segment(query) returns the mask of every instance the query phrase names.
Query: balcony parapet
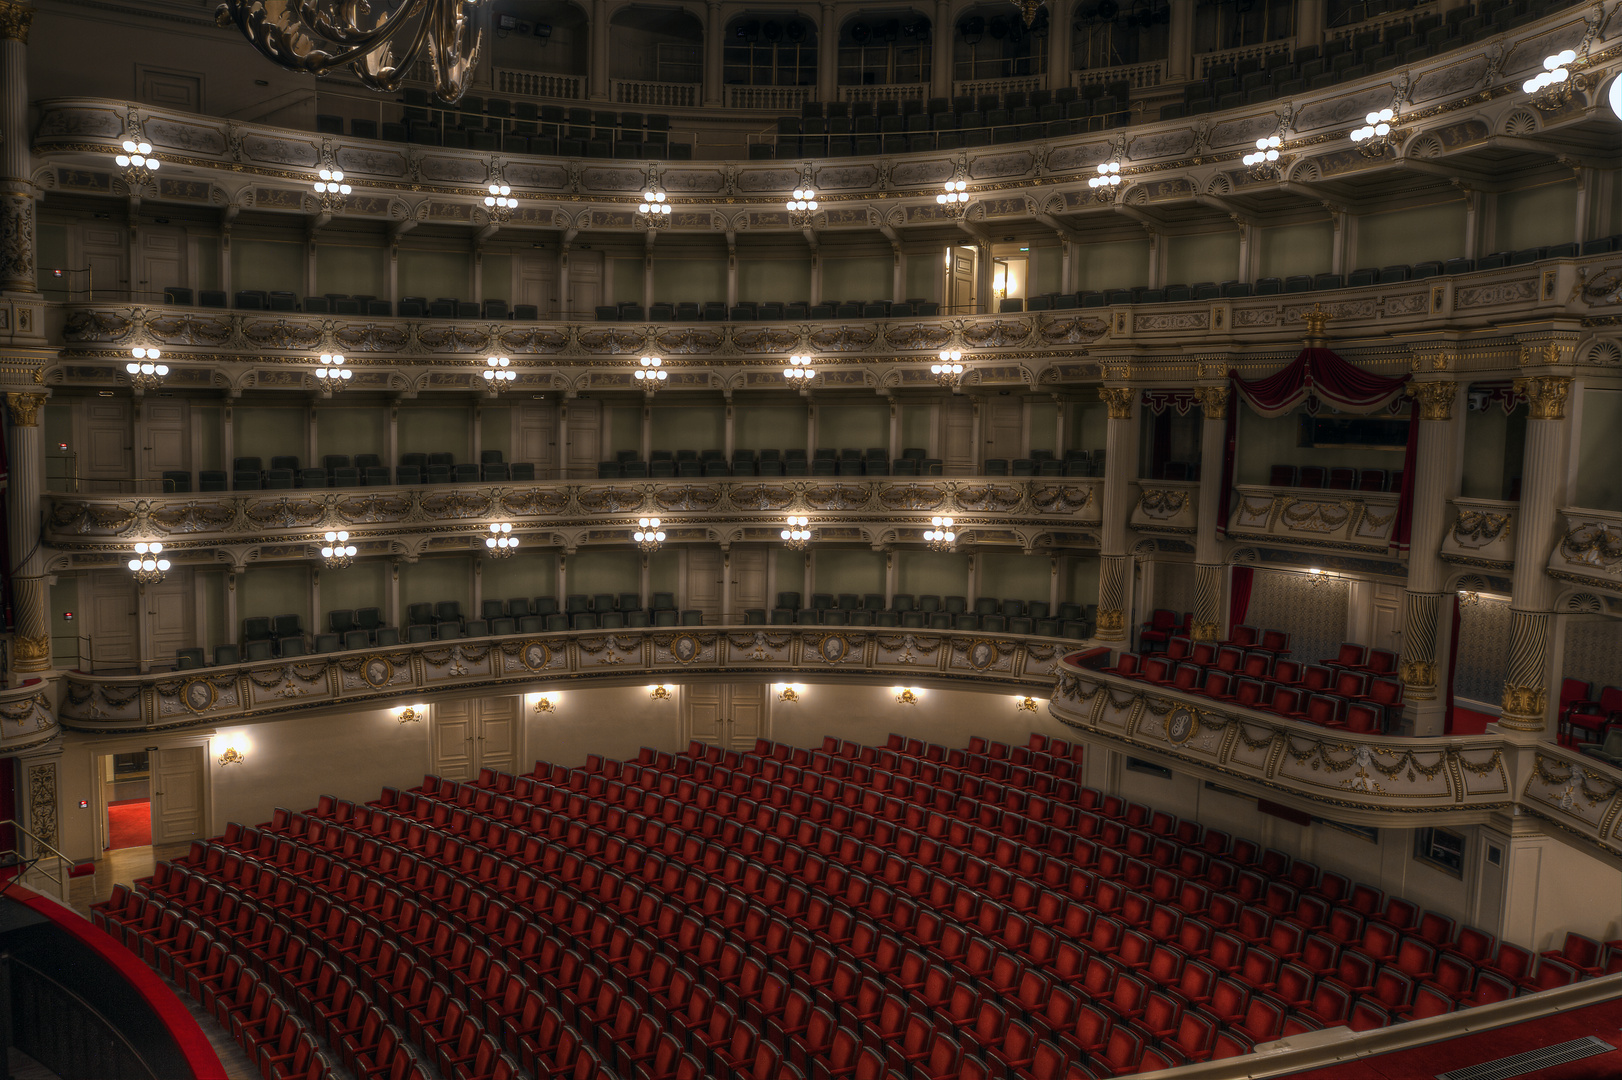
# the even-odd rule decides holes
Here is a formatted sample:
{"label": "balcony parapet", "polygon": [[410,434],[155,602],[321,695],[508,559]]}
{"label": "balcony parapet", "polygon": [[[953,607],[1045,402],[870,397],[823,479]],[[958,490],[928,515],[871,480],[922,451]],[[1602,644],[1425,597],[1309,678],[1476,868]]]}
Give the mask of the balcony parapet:
{"label": "balcony parapet", "polygon": [[521,684],[544,688],[584,680],[619,684],[655,682],[707,674],[851,678],[922,686],[993,685],[1043,693],[1053,685],[1065,641],[1014,635],[855,627],[764,627],[749,626],[633,629],[469,639],[326,654],[232,666],[129,676],[67,675],[59,713],[68,729],[93,732],[150,731],[239,722],[296,711],[429,693]]}
{"label": "balcony parapet", "polygon": [[1254,485],[1235,485],[1228,527],[1229,537],[1264,539],[1290,546],[1375,554],[1387,552],[1395,522],[1399,494],[1345,490],[1280,488]]}
{"label": "balcony parapet", "polygon": [[805,513],[823,541],[920,543],[930,514],[952,514],[965,542],[1021,545],[1026,550],[1054,542],[1073,547],[1096,543],[1103,479],[1093,478],[859,480],[753,478],[726,480],[667,479],[646,481],[548,482],[529,485],[429,485],[188,494],[130,498],[46,495],[46,542],[62,553],[89,555],[125,552],[137,540],[161,539],[172,558],[184,560],[186,551],[240,545],[286,548],[281,557],[306,557],[301,544],[316,542],[327,529],[346,529],[364,554],[378,541],[398,541],[405,551],[481,547],[489,519],[511,520],[530,542],[571,548],[584,543],[624,543],[637,514],[659,514],[671,541],[778,543],[785,513]]}
{"label": "balcony parapet", "polygon": [[1508,501],[1459,498],[1452,500],[1453,516],[1443,538],[1440,557],[1451,563],[1499,571],[1508,571],[1513,567],[1515,544],[1515,526],[1519,503]]}
{"label": "balcony parapet", "polygon": [[1549,558],[1547,572],[1551,578],[1618,594],[1622,592],[1622,513],[1576,508],[1561,508],[1560,513],[1560,532]]}
{"label": "balcony parapet", "polygon": [[1198,499],[1199,483],[1194,481],[1138,480],[1133,482],[1137,491],[1129,519],[1130,526],[1141,533],[1191,536],[1195,534],[1198,520]]}
{"label": "balcony parapet", "polygon": [[60,734],[53,702],[54,694],[49,684],[36,680],[30,685],[0,691],[0,755],[7,755],[45,744]]}

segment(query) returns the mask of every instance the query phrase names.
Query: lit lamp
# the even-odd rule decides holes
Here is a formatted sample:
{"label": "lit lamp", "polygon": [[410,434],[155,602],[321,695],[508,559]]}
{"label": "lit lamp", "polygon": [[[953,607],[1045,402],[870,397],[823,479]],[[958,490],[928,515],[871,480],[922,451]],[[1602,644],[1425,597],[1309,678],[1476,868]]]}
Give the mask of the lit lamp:
{"label": "lit lamp", "polygon": [[135,558],[130,559],[127,564],[138,584],[143,586],[161,583],[171,565],[170,561],[159,556],[164,546],[159,542],[139,542],[134,545]]}
{"label": "lit lamp", "polygon": [[949,516],[935,516],[930,519],[932,528],[925,531],[923,535],[932,550],[938,552],[949,552],[955,542],[956,533],[951,530],[955,520]]}
{"label": "lit lamp", "polygon": [[420,722],[425,718],[426,708],[422,706],[406,706],[396,711],[397,722],[401,724]]}
{"label": "lit lamp", "polygon": [[1256,151],[1243,157],[1243,164],[1249,168],[1254,179],[1264,179],[1276,174],[1278,170],[1277,166],[1280,156],[1281,138],[1277,135],[1256,139]]}
{"label": "lit lamp", "polygon": [[516,380],[516,373],[510,370],[510,358],[503,356],[488,356],[486,360],[486,367],[483,372],[483,376],[488,386],[494,391],[498,393]]}
{"label": "lit lamp", "polygon": [[1014,701],[1016,710],[1034,713],[1038,711],[1038,705],[1035,698],[1029,695],[1014,695]]}
{"label": "lit lamp", "polygon": [[157,389],[170,369],[166,366],[157,362],[162,354],[158,348],[138,347],[131,348],[131,354],[134,359],[126,364],[126,369],[133,387],[142,391]]}
{"label": "lit lamp", "polygon": [[961,350],[943,350],[938,355],[939,362],[931,365],[931,372],[942,386],[954,390],[958,387],[965,368],[961,362],[962,354]]}
{"label": "lit lamp", "polygon": [[918,687],[904,687],[898,686],[892,688],[896,701],[904,705],[913,706],[917,705],[920,699],[921,691]]}
{"label": "lit lamp", "polygon": [[493,183],[488,186],[489,193],[483,201],[493,220],[499,223],[507,221],[518,204],[518,200],[511,197],[510,185]]}
{"label": "lit lamp", "polygon": [[966,192],[967,183],[963,178],[946,181],[943,193],[936,194],[936,203],[941,207],[952,217],[961,217],[966,210],[968,199]]}
{"label": "lit lamp", "polygon": [[790,355],[789,360],[789,366],[784,369],[784,378],[792,382],[805,383],[815,376],[816,372],[812,366],[812,357],[808,355]]}
{"label": "lit lamp", "polygon": [[1393,109],[1388,108],[1366,114],[1366,125],[1353,130],[1349,137],[1365,157],[1381,157],[1390,145],[1390,137],[1395,114]]}
{"label": "lit lamp", "polygon": [[1119,162],[1114,160],[1097,165],[1097,175],[1088,179],[1089,187],[1097,191],[1100,197],[1107,198],[1112,198],[1121,181]]}
{"label": "lit lamp", "polygon": [[633,532],[633,539],[641,551],[647,555],[658,551],[666,537],[665,532],[660,528],[661,520],[656,517],[644,517],[639,519],[637,530]]}
{"label": "lit lamp", "polygon": [[352,191],[352,186],[344,182],[344,173],[340,170],[323,166],[318,173],[318,177],[313,186],[320,199],[322,207],[329,211],[334,210],[341,206],[344,200]]}
{"label": "lit lamp", "polygon": [[811,533],[808,527],[808,517],[801,515],[790,515],[787,519],[787,527],[781,531],[781,537],[786,547],[791,550],[800,551],[805,549],[811,538]]}
{"label": "lit lamp", "polygon": [[794,226],[802,228],[811,225],[811,216],[818,208],[815,191],[809,187],[796,189],[785,205],[791,216],[791,222]]}
{"label": "lit lamp", "polygon": [[802,684],[774,684],[773,689],[777,696],[778,700],[788,703],[798,703],[806,687]]}
{"label": "lit lamp", "polygon": [[233,746],[230,746],[225,749],[218,759],[218,763],[222,766],[226,766],[245,762],[245,755]]}
{"label": "lit lamp", "polygon": [[138,170],[157,171],[160,164],[158,159],[152,155],[152,146],[146,142],[127,139],[122,142],[123,153],[115,157],[116,164],[123,168],[132,168]]}
{"label": "lit lamp", "polygon": [[645,356],[640,358],[639,366],[634,373],[635,377],[644,387],[647,393],[653,393],[667,378],[667,373],[662,368],[662,358],[657,356]]}
{"label": "lit lamp", "polygon": [[648,687],[651,700],[658,701],[670,700],[672,696],[671,689],[664,684],[656,684]]}
{"label": "lit lamp", "polygon": [[342,569],[351,565],[358,548],[348,543],[349,535],[346,531],[327,531],[324,537],[325,543],[320,550],[327,569]]}
{"label": "lit lamp", "polygon": [[1568,49],[1545,58],[1543,62],[1544,70],[1524,83],[1522,89],[1529,95],[1534,106],[1544,110],[1559,108],[1570,98],[1572,88],[1569,67],[1576,59],[1575,51]]}
{"label": "lit lamp", "polygon": [[558,695],[554,692],[542,692],[534,695],[533,711],[539,713],[551,713],[555,711],[558,699]]}
{"label": "lit lamp", "polygon": [[485,540],[488,555],[495,558],[505,558],[514,555],[520,542],[518,536],[512,535],[513,525],[509,522],[490,523],[490,535]]}
{"label": "lit lamp", "polygon": [[650,188],[643,192],[643,199],[637,210],[638,222],[648,228],[661,228],[669,224],[672,207],[664,191]]}
{"label": "lit lamp", "polygon": [[330,393],[338,389],[353,377],[352,370],[344,366],[347,360],[343,354],[321,354],[319,358],[321,366],[315,370],[315,375],[325,392]]}

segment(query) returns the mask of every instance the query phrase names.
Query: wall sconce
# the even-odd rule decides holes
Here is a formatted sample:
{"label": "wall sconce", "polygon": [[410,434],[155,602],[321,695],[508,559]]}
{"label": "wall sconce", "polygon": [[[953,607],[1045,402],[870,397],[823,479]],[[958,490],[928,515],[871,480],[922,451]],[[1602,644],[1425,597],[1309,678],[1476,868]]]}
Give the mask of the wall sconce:
{"label": "wall sconce", "polygon": [[1309,569],[1307,573],[1308,580],[1315,589],[1338,579],[1339,575],[1333,572],[1314,567]]}
{"label": "wall sconce", "polygon": [[534,696],[533,711],[539,713],[551,713],[555,711],[558,698],[556,693],[550,692],[542,692]]}
{"label": "wall sconce", "polygon": [[788,703],[798,703],[806,687],[802,684],[773,684],[773,690],[777,695],[778,700]]}
{"label": "wall sconce", "polygon": [[914,706],[920,702],[921,689],[916,687],[898,687],[892,687],[897,703]]}
{"label": "wall sconce", "polygon": [[1014,701],[1016,710],[1034,713],[1038,711],[1038,702],[1030,695],[1023,696],[1015,695]]}
{"label": "wall sconce", "polygon": [[220,756],[218,761],[221,766],[226,766],[245,762],[245,755],[239,751],[233,746],[226,749]]}
{"label": "wall sconce", "polygon": [[656,701],[670,700],[672,696],[670,688],[664,684],[657,684],[648,687],[651,700]]}
{"label": "wall sconce", "polygon": [[397,711],[396,716],[397,721],[402,724],[422,721],[426,715],[426,706],[413,706],[405,707]]}

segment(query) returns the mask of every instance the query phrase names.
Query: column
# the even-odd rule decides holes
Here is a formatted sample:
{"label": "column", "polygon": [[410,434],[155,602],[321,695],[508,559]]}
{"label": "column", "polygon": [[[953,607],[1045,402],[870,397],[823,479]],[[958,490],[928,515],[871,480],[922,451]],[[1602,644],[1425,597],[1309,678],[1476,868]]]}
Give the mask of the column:
{"label": "column", "polygon": [[[726,299],[729,310],[738,303],[738,269],[736,249],[729,246],[727,260]],[[651,290],[648,297],[651,304]]]}
{"label": "column", "polygon": [[1588,238],[1588,221],[1590,214],[1592,181],[1596,170],[1582,167],[1573,167],[1577,187],[1574,220],[1574,240],[1579,246]]}
{"label": "column", "polygon": [[889,421],[889,455],[892,461],[900,457],[902,448],[901,441],[902,437],[901,432],[900,406],[893,398],[888,401]]}
{"label": "column", "polygon": [[1514,523],[1517,531],[1511,605],[1511,641],[1499,728],[1504,731],[1532,734],[1545,731],[1548,708],[1548,643],[1552,628],[1553,585],[1545,570],[1556,532],[1556,511],[1564,492],[1565,405],[1573,381],[1568,377],[1550,375],[1517,379],[1516,386],[1530,401],[1530,415],[1526,428],[1520,503]]}
{"label": "column", "polygon": [[732,621],[732,584],[730,564],[731,553],[729,548],[722,548],[722,555],[723,561],[721,583],[721,625],[730,625]]}
{"label": "column", "polygon": [[722,61],[723,31],[721,3],[717,0],[712,0],[708,3],[704,38],[703,89],[704,104],[718,108],[722,103]]}
{"label": "column", "polygon": [[566,243],[559,248],[557,279],[558,285],[559,313],[561,317],[565,319],[569,318],[571,313],[569,271],[569,247]]}
{"label": "column", "polygon": [[652,405],[644,404],[642,411],[641,434],[640,438],[641,458],[645,462],[651,460],[652,438]]}
{"label": "column", "polygon": [[591,7],[591,17],[588,24],[590,55],[588,66],[588,95],[591,100],[606,101],[609,97],[608,64],[610,30],[607,0],[593,0]]}
{"label": "column", "polygon": [[573,553],[569,548],[557,557],[555,576],[554,591],[560,611],[567,611],[567,572],[566,565],[568,556]]}
{"label": "column", "polygon": [[976,550],[969,556],[966,589],[966,598],[968,607],[972,610],[979,596],[980,580],[980,553]]}
{"label": "column", "polygon": [[[396,627],[402,627],[402,613],[400,603],[400,574],[401,560],[397,558],[390,560],[387,602],[385,611],[386,625]],[[317,629],[320,624],[316,622]]]}
{"label": "column", "polygon": [[898,243],[892,243],[892,302],[899,304],[906,300],[906,291],[903,253]]}
{"label": "column", "polygon": [[1410,557],[1405,599],[1400,677],[1404,685],[1404,725],[1412,735],[1441,735],[1445,724],[1445,691],[1437,673],[1445,670],[1449,658],[1443,654],[1441,628],[1444,599],[1444,569],[1438,557],[1448,514],[1448,501],[1454,493],[1456,426],[1454,408],[1460,386],[1454,381],[1415,382],[1411,388],[1419,429],[1410,533]]}
{"label": "column", "polygon": [[651,607],[651,556],[644,554],[640,560],[639,580],[640,606],[645,610]]}
{"label": "column", "polygon": [[1175,83],[1188,81],[1194,77],[1192,52],[1196,6],[1197,0],[1170,0],[1170,18],[1168,44],[1168,82]]}
{"label": "column", "polygon": [[1349,245],[1348,236],[1351,218],[1344,210],[1336,210],[1331,213],[1333,228],[1331,258],[1331,273],[1346,274]]}
{"label": "column", "polygon": [[1163,236],[1145,224],[1144,229],[1148,234],[1150,243],[1148,273],[1148,287],[1153,288],[1164,288],[1164,243]]}
{"label": "column", "polygon": [[1298,0],[1295,15],[1296,46],[1322,44],[1324,36],[1324,25],[1325,5],[1319,0]]}
{"label": "column", "polygon": [[998,306],[994,293],[994,261],[991,244],[978,242],[975,246],[976,253],[975,272],[975,289],[977,301],[977,310],[979,314],[996,313]]}
{"label": "column", "polygon": [[[821,6],[818,39],[818,66],[817,99],[824,102],[837,100],[838,34],[838,22],[833,2],[823,2]],[[813,289],[817,288],[815,276],[813,276]]]}
{"label": "column", "polygon": [[[0,130],[7,134],[0,147],[0,236],[8,237],[8,242],[0,245],[0,291],[8,293],[34,293],[36,289],[34,201],[28,133],[27,41],[34,10],[12,0],[0,0],[0,92]],[[49,665],[48,641],[44,665]],[[37,499],[29,512],[37,513]]]}
{"label": "column", "polygon": [[[394,471],[399,461],[399,426],[398,419],[399,405],[397,400],[392,402],[388,410],[389,424],[386,437],[385,450],[386,457],[384,463],[391,471],[391,476],[398,476]],[[393,623],[389,625],[399,625]]]}
{"label": "column", "polygon": [[1459,185],[1465,194],[1465,248],[1463,257],[1473,260],[1477,257],[1480,250],[1479,245],[1482,197],[1480,192],[1463,185]]}
{"label": "column", "polygon": [[44,471],[44,449],[41,411],[47,398],[42,393],[8,393],[6,397],[12,423],[6,441],[11,466],[7,510],[11,557],[20,560],[13,571],[14,614],[13,667],[19,673],[48,671],[51,667],[51,646],[47,616],[47,582],[40,542],[41,493]]}
{"label": "column", "polygon": [[558,478],[565,479],[570,477],[570,463],[568,439],[568,405],[566,400],[558,408],[556,435]]}
{"label": "column", "polygon": [[735,416],[733,403],[729,399],[724,406],[724,451],[727,461],[731,463],[735,447]]}
{"label": "column", "polygon": [[[398,258],[399,252],[398,241],[389,244],[386,274],[386,284],[391,310],[397,311],[400,297],[398,274]],[[229,258],[222,256],[222,262],[225,268],[222,272],[223,287],[231,296],[231,287],[229,275]],[[223,237],[222,250],[229,248],[229,232]]]}
{"label": "column", "polygon": [[1072,241],[1061,236],[1061,293],[1074,293],[1074,270],[1075,248]]}
{"label": "column", "polygon": [[1224,569],[1218,531],[1222,526],[1220,501],[1226,445],[1227,411],[1230,406],[1230,387],[1224,384],[1195,387],[1203,411],[1196,535],[1194,616],[1191,636],[1198,641],[1218,641],[1224,637],[1223,587]]}
{"label": "column", "polygon": [[1101,549],[1097,619],[1095,636],[1099,641],[1122,642],[1127,639],[1127,610],[1130,585],[1130,560],[1127,554],[1127,526],[1131,503],[1132,481],[1136,471],[1138,424],[1137,389],[1129,386],[1104,386],[1098,392],[1109,410],[1106,431],[1106,470],[1103,491]]}
{"label": "column", "polygon": [[893,608],[893,603],[896,590],[897,570],[894,550],[886,548],[885,555],[885,606],[886,610]]}
{"label": "column", "polygon": [[[654,288],[654,262],[652,248],[645,251],[641,302],[644,308],[650,307],[653,302]],[[728,303],[730,308],[733,285],[729,272],[728,293]]]}
{"label": "column", "polygon": [[811,256],[811,275],[809,304],[814,305],[822,303],[822,283],[821,274],[822,266],[820,252],[817,248],[813,248]]}
{"label": "column", "polygon": [[1048,0],[1049,15],[1047,88],[1054,89],[1069,86],[1070,80],[1073,6],[1070,0]]}
{"label": "column", "polygon": [[1239,236],[1238,271],[1238,280],[1247,282],[1253,280],[1255,275],[1252,264],[1253,258],[1253,230],[1248,223],[1241,222],[1238,226]]}
{"label": "column", "polygon": [[953,57],[955,30],[952,20],[950,0],[937,0],[931,31],[931,97],[951,97],[954,82]]}
{"label": "column", "polygon": [[817,409],[814,401],[807,401],[807,460],[814,458],[817,441]]}

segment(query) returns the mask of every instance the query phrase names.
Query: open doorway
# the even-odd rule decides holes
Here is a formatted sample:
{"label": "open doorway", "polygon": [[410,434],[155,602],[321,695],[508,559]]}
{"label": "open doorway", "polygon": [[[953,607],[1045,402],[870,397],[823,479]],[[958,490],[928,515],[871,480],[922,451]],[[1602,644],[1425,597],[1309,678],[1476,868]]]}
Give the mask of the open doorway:
{"label": "open doorway", "polygon": [[145,749],[126,753],[102,755],[100,775],[106,817],[103,830],[104,850],[116,850],[152,846],[152,791],[151,756]]}

